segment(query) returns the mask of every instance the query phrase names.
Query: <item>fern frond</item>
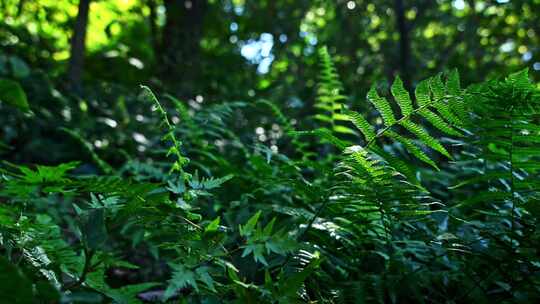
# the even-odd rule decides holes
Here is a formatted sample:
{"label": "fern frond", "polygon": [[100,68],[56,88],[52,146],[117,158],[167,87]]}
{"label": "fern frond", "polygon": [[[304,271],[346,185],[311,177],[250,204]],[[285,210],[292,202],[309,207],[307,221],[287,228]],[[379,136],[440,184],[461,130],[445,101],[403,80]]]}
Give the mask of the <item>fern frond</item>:
{"label": "fern frond", "polygon": [[400,107],[402,116],[408,116],[412,114],[413,110],[413,104],[408,92],[404,88],[402,80],[398,76],[393,83],[391,88],[391,92],[395,99],[399,107]]}
{"label": "fern frond", "polygon": [[[402,144],[409,153],[416,158],[436,168],[435,162],[422,150],[422,146],[429,148],[440,153],[448,158],[452,158],[450,154],[437,138],[433,136],[417,121],[424,119],[434,127],[449,135],[458,136],[462,135],[456,128],[464,124],[451,109],[450,102],[457,104],[463,109],[465,108],[457,74],[453,73],[448,78],[446,86],[442,81],[439,75],[419,83],[415,91],[416,101],[416,107],[401,80],[398,76],[391,86],[391,92],[395,102],[401,113],[400,117],[395,114],[390,103],[386,98],[379,95],[374,85],[367,94],[367,100],[378,110],[383,122],[384,127],[374,133],[374,127],[359,113],[344,109],[343,112],[349,119],[361,132],[365,141],[365,147],[373,150],[377,139],[385,137]],[[399,127],[408,131],[412,137],[399,134]]]}
{"label": "fern frond", "polygon": [[310,131],[295,131],[290,133],[294,136],[307,136],[305,135],[313,136],[313,135],[319,138],[324,141],[329,143],[335,146],[341,150],[345,149],[346,147],[350,145],[349,143],[336,137],[331,131],[325,128],[320,128]]}
{"label": "fern frond", "polygon": [[345,102],[347,98],[343,93],[343,85],[341,82],[333,61],[326,47],[321,47],[318,52],[320,71],[319,75],[316,102],[314,106],[318,111],[314,116],[315,119],[323,123],[323,125],[330,130],[336,135],[356,134],[357,133],[353,130],[340,123],[347,121],[347,117],[338,112],[345,106]]}
{"label": "fern frond", "polygon": [[374,140],[376,136],[375,130],[374,129],[366,119],[360,114],[356,112],[343,108],[345,109],[342,109],[343,112],[347,117],[350,122],[353,123],[356,128],[360,130],[367,142]]}
{"label": "fern frond", "polygon": [[182,142],[175,137],[174,130],[175,132],[174,126],[170,122],[167,113],[162,106],[155,95],[149,87],[141,85],[143,91],[154,105],[154,109],[161,115],[161,123],[163,127],[164,126],[166,134],[161,139],[173,143],[167,152],[167,156],[174,155],[176,159],[171,168],[170,172],[178,171],[182,177],[186,180],[188,179],[188,175],[183,168],[189,163],[189,159],[181,154],[181,148]]}
{"label": "fern frond", "polygon": [[537,203],[540,192],[540,152],[538,146],[540,142],[540,91],[529,81],[527,69],[509,76],[503,80],[491,81],[484,84],[473,86],[467,90],[467,100],[473,107],[476,116],[471,127],[474,135],[470,140],[471,147],[463,161],[471,159],[479,159],[483,161],[481,175],[466,171],[459,175],[461,182],[455,186],[458,194],[471,187],[475,188],[477,193],[473,198],[463,198],[458,207],[475,207],[480,204],[496,206],[497,213],[503,218],[510,222],[512,227],[516,226],[516,211],[522,207],[533,212],[530,202]]}
{"label": "fern frond", "polygon": [[438,168],[434,161],[419,148],[412,140],[397,133],[393,131],[389,130],[388,132],[387,130],[387,135],[394,140],[402,144],[407,150],[409,152],[418,159],[428,164],[438,170]]}
{"label": "fern frond", "polygon": [[[433,95],[433,107],[439,112],[441,116],[445,118],[447,121],[456,126],[462,126],[463,122],[455,113],[451,108],[448,100],[451,96],[453,101],[460,98],[460,95],[456,96],[446,95],[446,87],[442,81],[441,74],[439,74],[429,80],[431,91]],[[455,84],[452,85],[455,87]]]}
{"label": "fern frond", "polygon": [[[347,211],[348,224],[353,225],[350,229],[359,223],[369,223],[368,227],[386,236],[387,246],[391,246],[393,235],[391,224],[397,217],[401,220],[413,217],[423,217],[437,211],[432,210],[426,205],[421,203],[421,198],[426,195],[423,189],[405,181],[403,177],[381,157],[359,146],[353,146],[346,149],[344,158],[337,166],[336,177],[339,181],[334,188],[334,197],[328,207],[329,218],[339,218],[343,209]],[[348,235],[353,238],[357,236]]]}
{"label": "fern frond", "polygon": [[396,124],[396,119],[392,110],[390,103],[383,97],[379,96],[376,87],[373,85],[368,93],[367,98],[375,107],[379,112],[384,122],[385,126],[389,127]]}
{"label": "fern frond", "polygon": [[417,137],[422,143],[430,148],[439,152],[449,158],[452,158],[448,152],[440,142],[427,133],[427,131],[420,126],[408,120],[401,121],[402,126]]}

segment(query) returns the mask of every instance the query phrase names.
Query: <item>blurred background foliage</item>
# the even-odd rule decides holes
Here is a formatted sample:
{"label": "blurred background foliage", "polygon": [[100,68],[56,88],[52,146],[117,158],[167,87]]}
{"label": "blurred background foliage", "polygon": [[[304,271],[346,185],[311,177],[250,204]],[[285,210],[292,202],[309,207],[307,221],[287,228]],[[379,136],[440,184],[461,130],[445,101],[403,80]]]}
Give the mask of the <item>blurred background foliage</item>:
{"label": "blurred background foliage", "polygon": [[[312,114],[317,70],[316,47],[328,44],[351,104],[359,106],[370,85],[400,75],[410,90],[421,79],[445,69],[458,68],[465,84],[529,67],[533,79],[538,80],[540,68],[540,26],[538,20],[539,0],[496,0],[413,1],[277,0],[273,1],[211,0],[206,1],[176,0],[94,0],[90,1],[16,0],[1,0],[0,5],[0,76],[20,80],[32,103],[32,107],[55,117],[60,125],[76,121],[79,129],[91,128],[95,134],[109,125],[94,126],[92,120],[85,121],[88,113],[94,112],[117,123],[127,120],[125,108],[138,108],[131,100],[136,95],[138,83],[148,84],[161,93],[169,93],[194,105],[229,100],[252,100],[267,97],[299,118]],[[5,124],[3,138],[21,149],[34,151],[35,142],[13,143],[26,140]],[[81,52],[85,63],[75,77],[69,74],[71,56]],[[89,4],[87,26],[76,28],[79,5],[84,2]],[[75,50],[69,46],[77,31],[87,33],[83,50]],[[248,130],[253,133],[259,125],[252,125]],[[121,144],[122,140],[118,138],[108,143]]]}

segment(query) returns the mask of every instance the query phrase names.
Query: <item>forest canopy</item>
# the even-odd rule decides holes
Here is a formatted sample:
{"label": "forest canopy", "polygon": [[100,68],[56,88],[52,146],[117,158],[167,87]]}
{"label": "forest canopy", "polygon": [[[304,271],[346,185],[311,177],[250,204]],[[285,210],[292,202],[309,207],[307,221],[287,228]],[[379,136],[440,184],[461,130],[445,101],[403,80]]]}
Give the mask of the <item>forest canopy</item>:
{"label": "forest canopy", "polygon": [[0,303],[522,303],[540,303],[540,0],[127,0],[0,0]]}

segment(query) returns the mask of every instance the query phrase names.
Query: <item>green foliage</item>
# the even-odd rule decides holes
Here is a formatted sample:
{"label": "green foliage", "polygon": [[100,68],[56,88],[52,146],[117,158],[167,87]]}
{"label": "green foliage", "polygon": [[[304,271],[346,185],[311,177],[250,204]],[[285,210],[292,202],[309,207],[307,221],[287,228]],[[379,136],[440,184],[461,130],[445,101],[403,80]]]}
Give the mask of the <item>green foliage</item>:
{"label": "green foliage", "polygon": [[[9,113],[12,124],[6,129],[6,160],[0,165],[0,236],[1,298],[14,303],[142,303],[146,302],[197,303],[435,303],[504,302],[529,303],[539,301],[538,275],[540,163],[540,93],[525,71],[462,88],[457,70],[414,83],[414,95],[398,76],[384,93],[379,84],[367,90],[367,101],[346,96],[335,62],[325,47],[316,53],[320,65],[313,107],[294,108],[295,98],[283,104],[274,96],[245,101],[211,102],[211,94],[183,100],[167,94],[157,94],[144,85],[141,94],[124,92],[110,104],[101,104],[97,99],[68,98],[50,87],[52,105],[35,102],[40,94],[31,94],[33,116]],[[17,153],[37,147],[44,160],[33,166],[34,154]]]}
{"label": "green foliage", "polygon": [[188,178],[184,173],[183,168],[190,160],[181,154],[181,148],[182,142],[177,139],[174,134],[174,127],[170,122],[167,113],[163,108],[157,98],[151,90],[146,86],[140,86],[153,104],[154,104],[153,109],[155,109],[161,117],[160,126],[164,128],[166,133],[162,138],[163,141],[170,141],[172,145],[167,152],[167,156],[173,155],[176,159],[171,168],[170,173],[178,171],[184,180]]}
{"label": "green foliage", "polygon": [[[416,99],[416,105],[414,105],[409,93],[406,91],[400,78],[396,78],[391,87],[391,92],[402,116],[396,116],[391,105],[386,98],[379,96],[376,88],[372,87],[366,97],[382,116],[383,126],[375,133],[375,127],[371,125],[358,113],[347,110],[345,112],[349,120],[362,132],[366,148],[371,148],[377,139],[386,137],[403,145],[408,152],[416,158],[436,168],[437,166],[431,157],[425,153],[423,147],[427,147],[449,158],[452,158],[446,148],[435,138],[427,132],[425,128],[416,121],[423,119],[431,124],[431,126],[449,135],[461,135],[455,128],[465,123],[457,116],[458,109],[464,108],[463,96],[459,87],[459,79],[455,70],[449,76],[445,86],[442,82],[440,75],[420,82],[417,86],[415,93]],[[401,135],[393,130],[399,127],[407,131],[408,136]]]}
{"label": "green foliage", "polygon": [[0,261],[2,287],[1,288],[0,293],[3,297],[2,301],[6,303],[33,303],[34,300],[32,286],[32,282],[14,265],[2,257]]}
{"label": "green foliage", "polygon": [[242,254],[242,258],[252,253],[254,260],[268,266],[268,263],[263,254],[265,251],[268,255],[273,252],[277,254],[284,255],[293,251],[296,247],[296,243],[288,238],[285,230],[275,232],[273,231],[276,218],[273,218],[263,229],[260,225],[256,225],[261,214],[260,210],[255,215],[251,217],[245,225],[239,227],[239,235],[246,238],[246,245],[243,246],[244,250]]}
{"label": "green foliage", "polygon": [[324,123],[333,133],[342,134],[356,134],[353,130],[343,125],[340,125],[339,122],[346,121],[346,118],[339,112],[344,105],[346,98],[343,94],[343,86],[339,78],[337,71],[327,48],[324,47],[319,49],[318,53],[320,62],[319,84],[317,90],[317,98],[314,106],[320,113],[316,114],[314,118]]}
{"label": "green foliage", "polygon": [[[540,121],[538,1],[335,1],[327,0],[307,1],[69,0],[0,0],[0,299],[0,303],[512,303],[540,303],[540,147]],[[89,3],[88,25],[82,24],[78,4]],[[83,48],[71,47],[77,36],[86,38]],[[77,58],[84,58],[84,65],[77,66]],[[78,85],[71,71],[83,81]]]}
{"label": "green foliage", "polygon": [[18,82],[12,80],[6,79],[0,79],[0,101],[4,102],[19,109],[23,111],[27,111],[30,109],[28,104],[27,97],[23,89]]}

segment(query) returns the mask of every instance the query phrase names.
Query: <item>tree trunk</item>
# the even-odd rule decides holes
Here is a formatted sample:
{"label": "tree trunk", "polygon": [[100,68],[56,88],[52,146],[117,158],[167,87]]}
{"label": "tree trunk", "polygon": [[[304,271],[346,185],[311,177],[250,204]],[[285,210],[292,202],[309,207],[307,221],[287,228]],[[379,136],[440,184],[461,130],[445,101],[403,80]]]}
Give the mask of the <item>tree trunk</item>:
{"label": "tree trunk", "polygon": [[399,58],[400,74],[406,88],[409,89],[411,88],[411,81],[409,72],[410,58],[410,50],[409,29],[406,22],[405,15],[405,9],[403,4],[403,0],[394,0],[397,26],[399,34]]}
{"label": "tree trunk", "polygon": [[19,3],[18,3],[16,16],[17,18],[21,16],[23,11],[25,2],[27,0],[19,0]]}
{"label": "tree trunk", "polygon": [[159,48],[159,41],[160,41],[159,37],[157,19],[157,4],[155,0],[148,0],[147,5],[149,9],[149,20],[151,40],[154,59],[155,61],[157,59]]}
{"label": "tree trunk", "polygon": [[204,17],[207,6],[207,0],[165,0],[164,3],[166,10],[166,23],[161,37],[160,50],[158,57],[158,64],[163,81],[183,87],[178,87],[180,93],[190,90],[190,85],[196,81],[200,70],[200,49],[199,45],[202,34]]}
{"label": "tree trunk", "polygon": [[82,76],[84,67],[85,45],[85,41],[88,21],[90,0],[79,0],[78,11],[71,41],[71,49],[69,66],[68,71],[68,81],[70,86],[76,93],[80,93],[82,89]]}

